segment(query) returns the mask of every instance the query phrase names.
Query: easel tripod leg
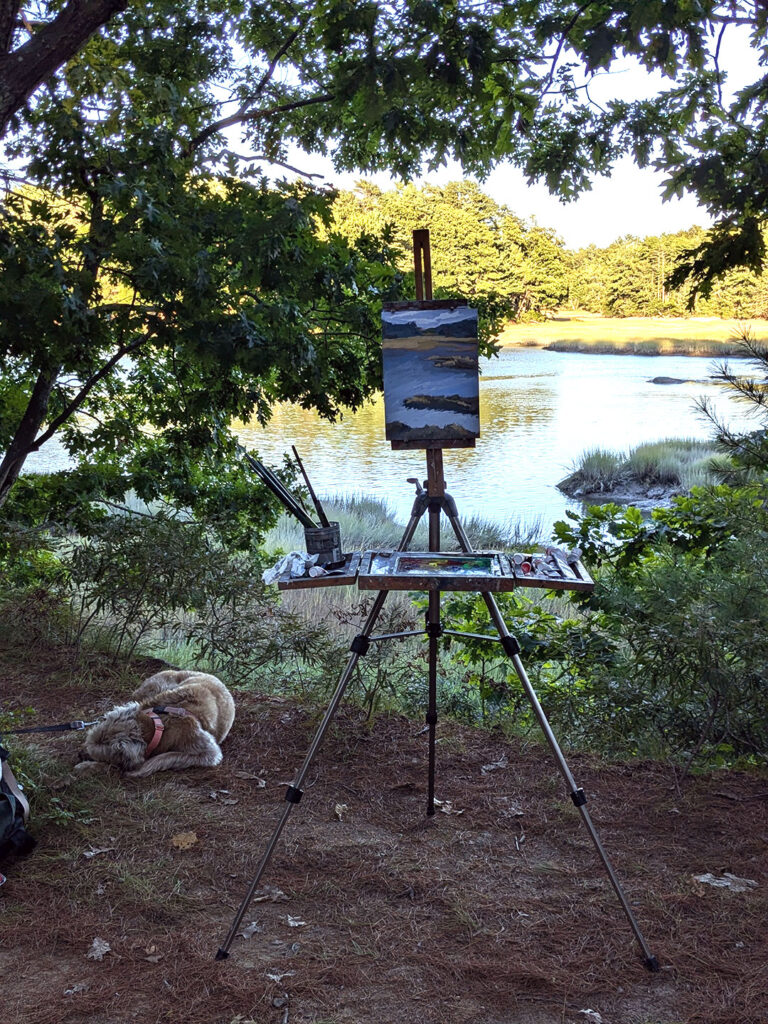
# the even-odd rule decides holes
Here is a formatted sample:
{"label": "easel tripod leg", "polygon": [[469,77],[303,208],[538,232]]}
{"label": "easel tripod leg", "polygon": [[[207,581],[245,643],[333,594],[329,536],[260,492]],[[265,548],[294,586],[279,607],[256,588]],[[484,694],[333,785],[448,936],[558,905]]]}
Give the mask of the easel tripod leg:
{"label": "easel tripod leg", "polygon": [[[612,886],[617,896],[644,956],[646,965],[651,972],[660,969],[657,959],[651,952],[640,929],[623,889],[604,848],[586,807],[587,798],[583,790],[576,783],[530,682],[518,653],[513,653],[511,658],[515,671],[523,686],[542,730],[569,789],[571,799],[578,810],[607,873]],[[517,642],[505,629],[503,634],[500,629],[502,643],[509,652]],[[493,606],[500,619],[500,613],[494,599],[489,595],[483,595],[490,610]]]}
{"label": "easel tripod leg", "polygon": [[[650,951],[619,880],[608,857],[586,807],[587,800],[583,790],[577,785],[526,672],[519,655],[520,648],[516,639],[510,634],[495,598],[490,593],[482,593],[483,598],[503,646],[525,691],[539,725],[556,760],[558,767],[566,782],[572,801],[579,811],[585,825],[644,956],[646,967],[652,971],[659,971],[658,960]],[[455,505],[452,501],[447,503],[446,512],[463,551],[469,553],[472,548],[458,516]]]}
{"label": "easel tripod leg", "polygon": [[436,737],[437,713],[437,681],[438,637],[440,633],[440,591],[430,591],[427,618],[428,650],[428,704],[426,718],[428,729],[428,757],[427,802],[426,815],[431,816],[435,814]]}
{"label": "easel tripod leg", "polygon": [[254,896],[293,808],[301,800],[302,786],[313,760],[338,709],[358,660],[368,650],[368,639],[373,630],[387,595],[387,591],[381,591],[377,595],[362,632],[352,641],[350,656],[319,727],[302,764],[293,782],[287,789],[285,798],[286,802],[279,820],[265,850],[254,877],[233,921],[226,938],[216,954],[215,960],[226,959],[244,915]]}

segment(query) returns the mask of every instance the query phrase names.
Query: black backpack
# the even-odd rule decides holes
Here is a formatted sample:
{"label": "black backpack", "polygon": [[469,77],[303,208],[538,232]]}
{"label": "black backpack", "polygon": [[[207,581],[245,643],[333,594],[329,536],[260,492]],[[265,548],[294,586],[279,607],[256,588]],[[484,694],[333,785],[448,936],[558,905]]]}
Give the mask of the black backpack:
{"label": "black backpack", "polygon": [[[29,853],[35,845],[35,841],[27,831],[25,826],[29,811],[29,804],[13,774],[7,761],[8,751],[0,745],[0,760],[2,764],[2,774],[0,778],[0,865],[4,865],[6,861]],[[5,877],[0,871],[0,885],[5,881]]]}

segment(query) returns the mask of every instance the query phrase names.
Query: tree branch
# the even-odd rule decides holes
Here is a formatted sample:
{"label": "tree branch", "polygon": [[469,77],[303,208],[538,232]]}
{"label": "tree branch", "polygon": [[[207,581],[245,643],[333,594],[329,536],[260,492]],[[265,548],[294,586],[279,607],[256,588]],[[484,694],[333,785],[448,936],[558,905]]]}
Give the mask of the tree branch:
{"label": "tree branch", "polygon": [[248,112],[242,109],[230,116],[213,123],[205,128],[187,144],[184,151],[185,155],[190,155],[204,142],[213,135],[226,128],[239,123],[252,122],[312,105],[326,103],[334,98],[334,93],[324,93],[317,96],[278,105],[274,107]]}
{"label": "tree branch", "polygon": [[28,452],[37,451],[58,429],[79,407],[87,396],[100,381],[106,377],[123,357],[130,354],[140,348],[147,340],[146,336],[141,336],[130,344],[119,348],[109,361],[103,365],[99,371],[92,375],[61,413],[50,422],[45,432],[35,439]]}
{"label": "tree branch", "polygon": [[17,429],[0,464],[0,508],[4,503],[10,490],[21,472],[25,459],[34,448],[33,441],[38,429],[45,419],[52,390],[61,367],[56,366],[47,370],[40,370],[25,411]]}
{"label": "tree branch", "polygon": [[308,19],[303,19],[299,24],[295,31],[291,34],[277,52],[273,58],[257,86],[254,93],[254,98],[260,96],[264,89],[271,79],[281,58],[285,55],[292,44],[298,37],[306,26]]}
{"label": "tree branch", "polygon": [[315,172],[306,172],[283,161],[270,157],[265,154],[255,154],[251,155],[232,153],[232,156],[241,161],[248,162],[263,161],[272,165],[282,167],[291,172],[310,179],[316,178],[323,179],[325,175]]}
{"label": "tree branch", "polygon": [[18,22],[20,4],[20,0],[0,0],[0,53],[5,54],[10,50],[14,32]]}
{"label": "tree branch", "polygon": [[[7,130],[11,117],[23,107],[33,92],[57,70],[80,50],[90,36],[113,16],[126,8],[131,0],[70,0],[53,21],[46,24],[25,43],[10,53],[7,48],[0,55],[0,138]],[[0,0],[0,30],[5,29],[9,8],[20,6],[13,0]]]}
{"label": "tree branch", "polygon": [[569,34],[574,27],[581,16],[591,6],[594,0],[586,0],[588,1],[578,8],[564,28],[560,35],[559,41],[554,55],[551,61],[550,70],[541,90],[541,94],[545,94],[553,82],[560,56],[563,48],[567,41]]}

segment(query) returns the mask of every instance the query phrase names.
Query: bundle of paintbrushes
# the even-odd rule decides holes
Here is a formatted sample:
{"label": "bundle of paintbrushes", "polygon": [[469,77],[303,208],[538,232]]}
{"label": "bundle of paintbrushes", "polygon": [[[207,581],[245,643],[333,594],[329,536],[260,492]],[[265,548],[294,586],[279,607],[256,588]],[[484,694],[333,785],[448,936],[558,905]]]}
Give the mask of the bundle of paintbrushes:
{"label": "bundle of paintbrushes", "polygon": [[286,487],[274,472],[246,452],[245,458],[250,467],[254,470],[264,484],[278,499],[286,510],[297,519],[306,528],[314,529],[318,528],[317,524],[313,521],[300,501]]}
{"label": "bundle of paintbrushes", "polygon": [[320,565],[336,567],[344,562],[344,557],[341,547],[340,530],[338,522],[330,522],[311,485],[306,471],[295,447],[293,452],[316,510],[321,526],[312,519],[299,499],[293,495],[271,470],[249,454],[244,452],[244,457],[265,485],[278,499],[289,514],[293,515],[304,527],[307,553],[318,555]]}

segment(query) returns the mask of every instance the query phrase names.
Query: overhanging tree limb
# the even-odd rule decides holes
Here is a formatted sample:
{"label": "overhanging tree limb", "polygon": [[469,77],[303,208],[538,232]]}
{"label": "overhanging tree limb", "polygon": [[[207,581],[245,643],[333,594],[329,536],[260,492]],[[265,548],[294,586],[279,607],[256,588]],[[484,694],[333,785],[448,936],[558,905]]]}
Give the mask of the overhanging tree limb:
{"label": "overhanging tree limb", "polygon": [[43,26],[26,42],[14,50],[10,50],[13,34],[13,22],[20,6],[11,0],[0,7],[0,85],[0,137],[5,134],[11,118],[22,108],[35,90],[65,63],[77,54],[89,37],[114,15],[126,9],[131,0],[71,0],[54,19]]}
{"label": "overhanging tree limb", "polygon": [[110,373],[121,359],[133,353],[147,341],[147,336],[142,336],[128,345],[123,346],[95,373],[85,383],[61,413],[52,419],[43,434],[37,434],[46,417],[51,393],[62,367],[56,367],[50,371],[43,371],[39,374],[22,420],[0,466],[0,508],[4,504],[9,492],[19,475],[28,456],[32,453],[38,451],[81,406],[94,387]]}
{"label": "overhanging tree limb", "polygon": [[315,96],[255,111],[248,112],[242,108],[233,115],[210,124],[193,138],[185,148],[186,155],[192,154],[202,143],[215,134],[227,128],[238,124],[264,120],[276,115],[289,112],[306,107],[329,102],[335,98],[334,93],[326,93]]}

